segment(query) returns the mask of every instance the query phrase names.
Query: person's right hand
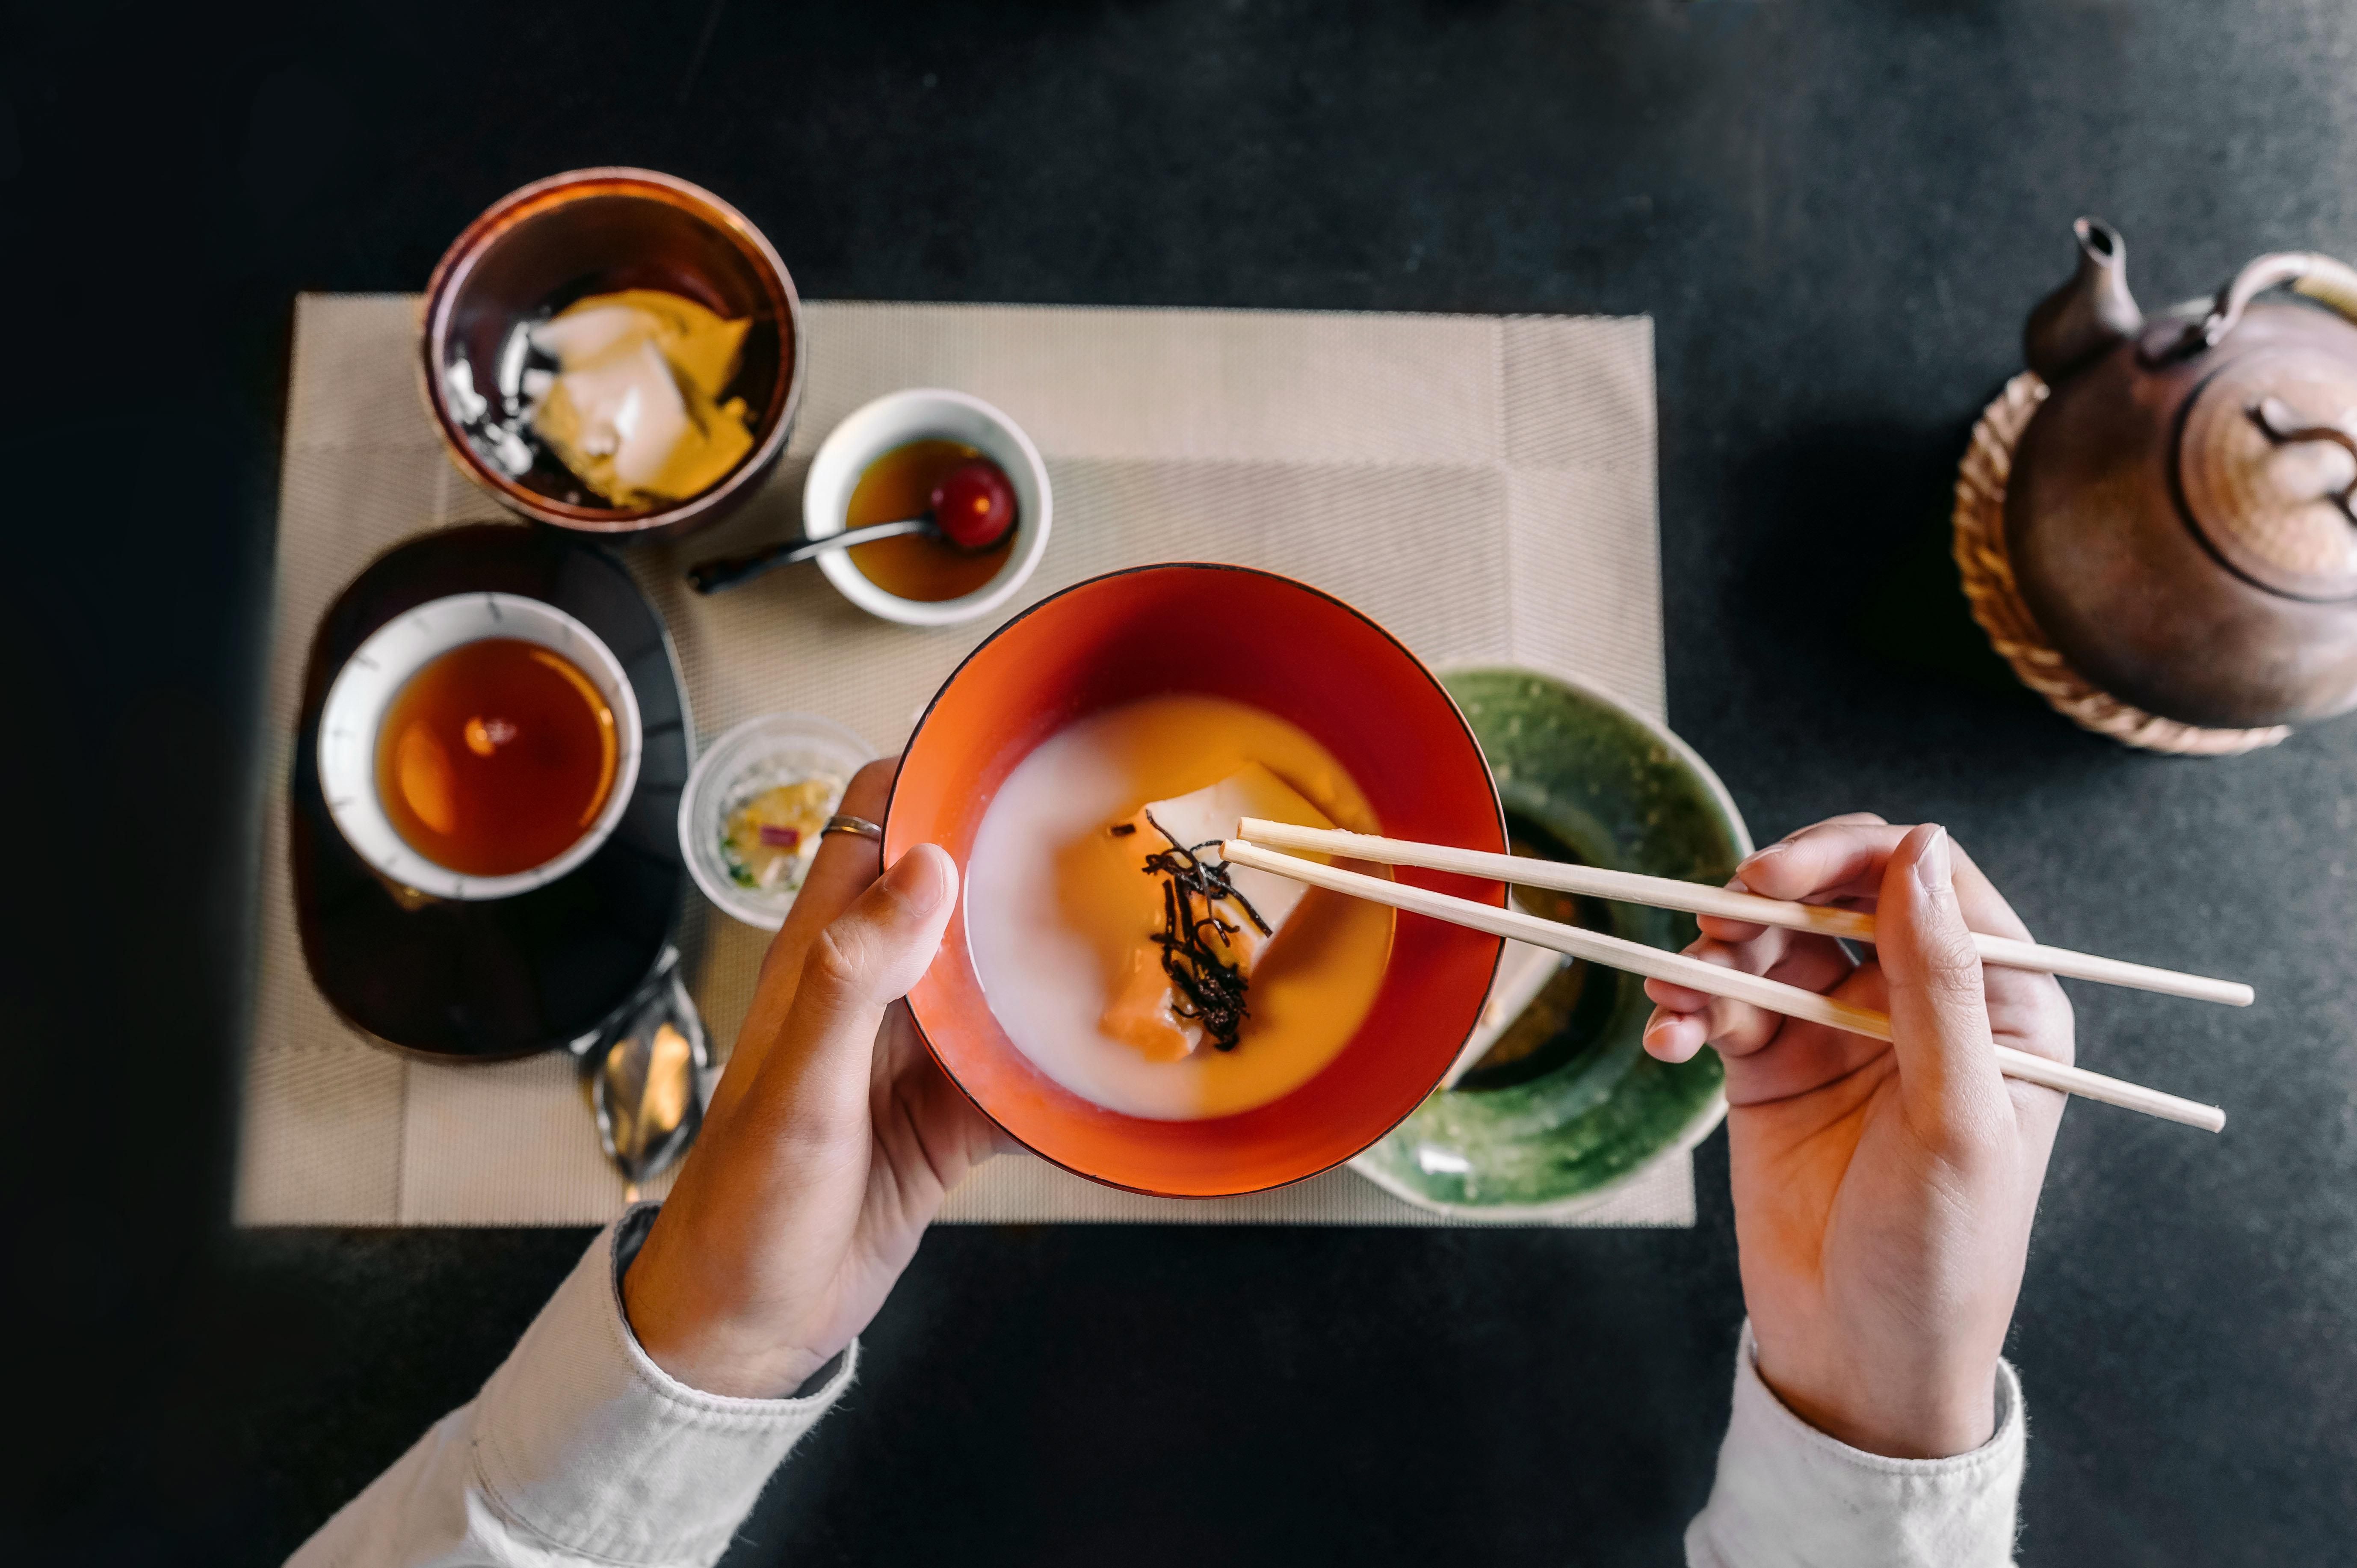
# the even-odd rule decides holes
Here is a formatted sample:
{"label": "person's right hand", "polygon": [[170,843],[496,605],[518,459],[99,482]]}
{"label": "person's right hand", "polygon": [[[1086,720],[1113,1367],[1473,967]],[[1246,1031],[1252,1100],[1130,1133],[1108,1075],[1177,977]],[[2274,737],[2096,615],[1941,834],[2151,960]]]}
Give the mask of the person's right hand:
{"label": "person's right hand", "polygon": [[1646,1049],[1664,1060],[1684,1060],[1707,1043],[1723,1055],[1740,1273],[1763,1380],[1803,1419],[1852,1446],[1900,1458],[1943,1457],[1975,1449],[1994,1433],[1996,1368],[2021,1282],[2034,1209],[2065,1096],[2000,1077],[1995,1042],[2068,1063],[2072,1058],[2072,1010],[2052,977],[1980,964],[1970,932],[2029,940],[2029,930],[1979,870],[1935,825],[1905,829],[1858,814],[1809,827],[1745,860],[1732,886],[1770,897],[1873,909],[1878,921],[1876,956],[1856,965],[1832,939],[1705,917],[1693,955],[1890,1014],[1891,1045],[1652,980]]}

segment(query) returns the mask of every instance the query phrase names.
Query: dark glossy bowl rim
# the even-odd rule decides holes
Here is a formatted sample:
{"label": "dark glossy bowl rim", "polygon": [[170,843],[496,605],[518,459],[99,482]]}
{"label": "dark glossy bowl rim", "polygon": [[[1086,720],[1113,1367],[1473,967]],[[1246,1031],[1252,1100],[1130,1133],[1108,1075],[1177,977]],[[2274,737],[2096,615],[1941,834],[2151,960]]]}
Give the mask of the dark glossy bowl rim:
{"label": "dark glossy bowl rim", "polygon": [[[623,166],[599,166],[560,173],[513,189],[483,211],[453,241],[433,270],[421,302],[418,369],[422,396],[453,463],[511,510],[534,521],[576,532],[608,535],[683,531],[733,505],[742,491],[759,486],[784,449],[798,414],[807,368],[802,304],[791,274],[764,234],[738,209],[701,186],[658,171]],[[688,499],[656,508],[623,509],[574,505],[535,492],[485,463],[449,409],[442,374],[456,294],[493,242],[519,222],[567,201],[608,195],[631,195],[664,202],[725,231],[765,268],[787,302],[783,350],[791,361],[782,405],[767,436],[718,483]]]}

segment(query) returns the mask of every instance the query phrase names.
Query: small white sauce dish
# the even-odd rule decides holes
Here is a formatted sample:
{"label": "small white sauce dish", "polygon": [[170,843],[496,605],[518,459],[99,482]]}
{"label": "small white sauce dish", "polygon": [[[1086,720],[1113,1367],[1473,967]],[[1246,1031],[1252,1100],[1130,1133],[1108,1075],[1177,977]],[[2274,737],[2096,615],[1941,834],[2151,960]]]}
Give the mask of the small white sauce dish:
{"label": "small white sauce dish", "polygon": [[1000,607],[1028,582],[1045,550],[1052,523],[1052,494],[1045,464],[1030,438],[1001,411],[977,397],[945,389],[909,389],[890,393],[865,404],[836,425],[821,445],[807,473],[802,498],[803,532],[813,540],[843,532],[850,497],[869,466],[888,452],[920,440],[949,440],[974,447],[1004,471],[1016,492],[1017,517],[1013,548],[999,574],[971,594],[942,601],[912,600],[889,593],[861,573],[843,549],[826,551],[818,560],[827,578],[850,602],[886,620],[914,626],[947,626],[975,620]]}
{"label": "small white sauce dish", "polygon": [[[363,641],[336,675],[321,709],[317,756],[321,789],[332,819],[351,848],[378,874],[398,886],[435,897],[466,902],[504,898],[544,886],[584,864],[609,836],[628,809],[640,765],[644,732],[637,699],[620,662],[600,639],[578,619],[542,601],[503,593],[469,593],[428,601],[389,621]],[[468,875],[430,861],[402,838],[384,811],[376,785],[378,736],[386,711],[408,681],[435,658],[464,644],[492,638],[514,639],[545,647],[567,659],[587,677],[614,715],[618,749],[615,777],[604,806],[585,832],[558,856],[526,870],[500,876]]]}
{"label": "small white sauce dish", "polygon": [[748,719],[724,733],[699,757],[682,795],[677,824],[683,857],[697,886],[716,908],[742,923],[762,929],[779,929],[799,894],[799,876],[793,886],[767,889],[737,882],[723,846],[731,815],[768,789],[817,776],[834,779],[834,800],[825,809],[832,815],[854,773],[877,754],[861,736],[845,726],[814,714],[786,713]]}

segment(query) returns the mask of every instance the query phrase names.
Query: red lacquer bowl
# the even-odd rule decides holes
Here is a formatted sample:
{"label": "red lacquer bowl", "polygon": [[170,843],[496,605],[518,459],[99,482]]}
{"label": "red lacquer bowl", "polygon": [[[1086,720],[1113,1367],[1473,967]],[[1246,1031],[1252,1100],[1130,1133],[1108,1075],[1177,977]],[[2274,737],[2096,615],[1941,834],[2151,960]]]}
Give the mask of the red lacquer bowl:
{"label": "red lacquer bowl", "polygon": [[[1329,750],[1362,789],[1387,834],[1503,853],[1504,823],[1491,774],[1471,732],[1438,681],[1381,627],[1340,601],[1284,576],[1220,564],[1168,564],[1116,573],[1075,585],[1012,620],[966,660],[937,694],[906,748],[885,826],[887,863],[921,841],[939,843],[964,866],[984,811],[1009,771],[1048,736],[1092,712],[1155,693],[1196,692],[1248,703],[1296,724]],[[1318,1174],[1352,1157],[1412,1112],[1437,1084],[1477,1022],[1501,949],[1499,940],[1407,913],[1398,915],[1392,954],[1369,1019],[1322,1073],[1282,1099],[1245,1113],[1199,1121],[1158,1122],[1112,1112],[1076,1096],[1034,1067],[1007,1036],[985,1004],[969,953],[962,908],[938,958],[909,1000],[935,1058],[986,1114],[1032,1150],[1066,1168],[1109,1185],[1167,1197],[1212,1197],[1263,1190]],[[1403,867],[1401,880],[1496,905],[1505,902],[1501,884]]]}

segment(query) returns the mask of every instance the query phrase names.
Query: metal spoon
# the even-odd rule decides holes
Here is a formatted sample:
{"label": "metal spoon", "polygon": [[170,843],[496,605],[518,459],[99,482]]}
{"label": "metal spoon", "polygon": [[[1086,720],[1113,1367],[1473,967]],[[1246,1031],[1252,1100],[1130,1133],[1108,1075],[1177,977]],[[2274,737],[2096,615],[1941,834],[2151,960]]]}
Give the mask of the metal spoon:
{"label": "metal spoon", "polygon": [[932,491],[925,516],[869,525],[823,537],[791,539],[753,553],[703,562],[687,573],[689,584],[700,594],[709,594],[832,549],[850,547],[899,536],[920,534],[965,552],[977,553],[997,546],[1015,524],[1016,502],[1013,488],[1002,470],[985,459],[974,459],[954,467]]}
{"label": "metal spoon", "polygon": [[703,562],[690,568],[686,578],[696,593],[708,595],[784,566],[815,557],[824,551],[858,545],[880,540],[913,534],[922,534],[948,542],[936,521],[931,516],[891,521],[849,530],[819,539],[800,538],[788,540],[759,552]]}
{"label": "metal spoon", "polygon": [[713,1079],[703,1023],[678,972],[679,952],[666,947],[651,977],[583,1051],[583,1068],[603,1149],[626,1179],[625,1199],[636,1202],[641,1184],[673,1163],[695,1139]]}

